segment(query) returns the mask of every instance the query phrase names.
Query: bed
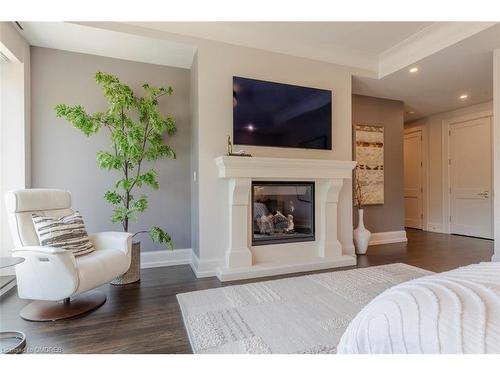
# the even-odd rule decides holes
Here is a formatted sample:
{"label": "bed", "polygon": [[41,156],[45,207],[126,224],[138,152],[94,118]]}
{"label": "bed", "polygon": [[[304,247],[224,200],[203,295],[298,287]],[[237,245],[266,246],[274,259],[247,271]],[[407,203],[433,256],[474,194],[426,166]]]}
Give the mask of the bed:
{"label": "bed", "polygon": [[351,322],[343,335],[337,348],[337,352],[343,354],[368,353],[377,354],[400,354],[413,353],[418,354],[449,353],[500,353],[500,262],[488,262],[463,267],[447,272],[430,275],[400,284],[387,290],[375,298],[359,312]]}

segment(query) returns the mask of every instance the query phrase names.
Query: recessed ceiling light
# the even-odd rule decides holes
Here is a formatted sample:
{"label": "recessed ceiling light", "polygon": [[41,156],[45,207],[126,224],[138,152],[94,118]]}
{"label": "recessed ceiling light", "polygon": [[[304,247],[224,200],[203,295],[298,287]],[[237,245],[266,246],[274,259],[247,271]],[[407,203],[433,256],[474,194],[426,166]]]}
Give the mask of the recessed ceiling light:
{"label": "recessed ceiling light", "polygon": [[418,72],[419,68],[417,67],[413,67],[409,69],[410,74],[411,73],[414,73]]}
{"label": "recessed ceiling light", "polygon": [[468,94],[463,94],[459,96],[459,99],[464,100],[468,98]]}
{"label": "recessed ceiling light", "polygon": [[409,111],[408,114],[415,114],[415,112],[413,111]]}

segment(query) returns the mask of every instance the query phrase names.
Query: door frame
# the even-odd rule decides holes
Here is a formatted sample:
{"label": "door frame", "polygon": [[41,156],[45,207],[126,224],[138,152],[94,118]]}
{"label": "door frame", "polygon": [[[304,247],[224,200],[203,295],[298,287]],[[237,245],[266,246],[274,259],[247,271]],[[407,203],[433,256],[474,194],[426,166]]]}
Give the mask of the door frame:
{"label": "door frame", "polygon": [[490,126],[491,160],[491,178],[492,188],[491,192],[492,196],[492,223],[494,219],[493,208],[493,189],[494,179],[493,156],[494,148],[493,125],[493,114],[492,110],[483,111],[449,118],[442,121],[442,203],[442,214],[443,232],[449,234],[451,233],[451,200],[450,165],[450,152],[449,147],[451,126],[460,123],[485,118],[490,118]]}
{"label": "door frame", "polygon": [[[417,125],[413,126],[405,127],[404,131],[404,135],[420,131],[422,138],[421,142],[422,164],[421,178],[422,194],[422,230],[427,231],[429,230],[428,225],[428,214],[429,210],[428,201],[429,184],[428,171],[429,156],[428,145],[428,131],[427,126],[421,125]],[[404,146],[404,138],[403,140],[403,148]]]}

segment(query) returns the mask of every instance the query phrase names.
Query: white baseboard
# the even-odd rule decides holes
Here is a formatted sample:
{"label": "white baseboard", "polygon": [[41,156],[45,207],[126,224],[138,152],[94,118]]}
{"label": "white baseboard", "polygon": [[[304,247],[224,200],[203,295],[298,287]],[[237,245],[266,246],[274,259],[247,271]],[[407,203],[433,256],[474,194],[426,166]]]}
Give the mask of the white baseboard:
{"label": "white baseboard", "polygon": [[440,223],[429,222],[427,225],[426,231],[440,233],[446,233],[443,228],[443,225]]}
{"label": "white baseboard", "polygon": [[165,249],[166,250],[151,251],[147,251],[141,252],[141,268],[143,269],[159,267],[189,264],[191,263],[192,253],[192,249],[177,249],[172,251]]}
{"label": "white baseboard", "polygon": [[200,278],[217,276],[217,270],[220,264],[220,261],[216,259],[212,260],[208,260],[200,261],[200,260],[193,250],[190,265],[197,278]]}
{"label": "white baseboard", "polygon": [[369,246],[394,243],[407,242],[406,231],[402,231],[380,232],[371,234],[371,237],[369,242]]}
{"label": "white baseboard", "polygon": [[202,263],[192,249],[177,249],[172,251],[168,250],[164,250],[141,252],[141,269],[189,264],[190,265],[197,278],[210,277],[216,276],[218,268],[220,264],[220,260],[204,260]]}

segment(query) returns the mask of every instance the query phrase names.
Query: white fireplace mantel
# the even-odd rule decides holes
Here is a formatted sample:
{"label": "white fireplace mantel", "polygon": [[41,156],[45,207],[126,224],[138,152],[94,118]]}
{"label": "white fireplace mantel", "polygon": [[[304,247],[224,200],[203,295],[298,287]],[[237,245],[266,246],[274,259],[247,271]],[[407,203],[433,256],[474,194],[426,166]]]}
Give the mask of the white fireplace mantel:
{"label": "white fireplace mantel", "polygon": [[352,178],[352,171],[357,162],[353,161],[324,160],[312,159],[300,159],[278,158],[226,156],[221,156],[215,159],[218,167],[219,178],[276,178],[299,179],[348,179]]}
{"label": "white fireplace mantel", "polygon": [[[224,265],[219,268],[218,275],[221,280],[266,276],[275,274],[304,271],[352,265],[356,264],[356,259],[351,255],[343,255],[342,246],[337,237],[338,221],[337,211],[339,196],[344,180],[352,178],[352,171],[356,163],[351,161],[249,157],[227,156],[219,156],[215,161],[218,168],[218,177],[228,181],[229,198],[225,209],[229,212],[228,245]],[[276,244],[251,247],[251,213],[250,197],[252,180],[299,181],[311,180],[315,182],[315,241],[287,244]]]}

